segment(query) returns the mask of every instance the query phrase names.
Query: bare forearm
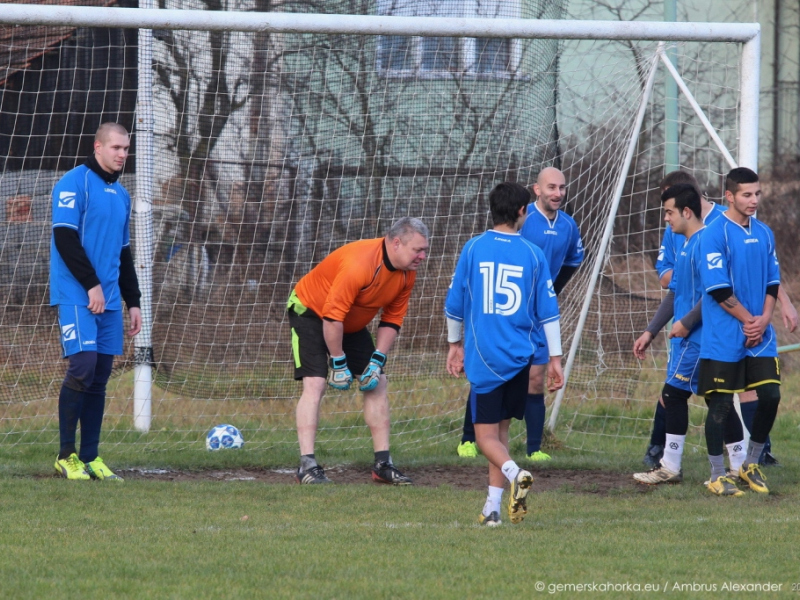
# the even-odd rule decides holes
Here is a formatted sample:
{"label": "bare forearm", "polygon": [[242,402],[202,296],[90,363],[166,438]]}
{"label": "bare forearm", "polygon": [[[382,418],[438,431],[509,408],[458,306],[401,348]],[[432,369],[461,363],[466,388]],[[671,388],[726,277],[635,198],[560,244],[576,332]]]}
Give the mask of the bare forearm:
{"label": "bare forearm", "polygon": [[336,357],[342,356],[344,353],[342,344],[343,334],[343,322],[323,320],[323,334],[328,351],[331,356]]}
{"label": "bare forearm", "polygon": [[388,354],[391,349],[398,334],[398,331],[392,327],[378,327],[376,338],[376,349],[384,354]]}

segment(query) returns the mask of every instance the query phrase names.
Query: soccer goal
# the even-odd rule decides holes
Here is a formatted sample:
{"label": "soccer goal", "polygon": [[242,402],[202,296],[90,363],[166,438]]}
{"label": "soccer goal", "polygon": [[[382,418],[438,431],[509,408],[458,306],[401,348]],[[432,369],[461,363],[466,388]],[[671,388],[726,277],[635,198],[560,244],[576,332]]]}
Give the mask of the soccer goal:
{"label": "soccer goal", "polygon": [[[758,147],[759,26],[750,24],[567,21],[562,2],[449,0],[445,2],[341,0],[322,4],[310,1],[194,2],[166,2],[168,9],[94,7],[3,5],[0,11],[0,120],[0,267],[4,301],[0,323],[0,443],[51,443],[58,439],[57,395],[64,371],[55,312],[48,305],[50,191],[58,178],[89,155],[93,132],[102,121],[117,120],[133,132],[133,151],[122,179],[134,198],[133,243],[142,290],[145,327],[117,365],[108,390],[104,440],[143,448],[199,445],[210,426],[229,421],[242,431],[249,448],[295,445],[294,411],[300,385],[293,380],[286,300],[295,282],[328,253],[345,242],[382,235],[399,216],[421,217],[432,231],[430,256],[420,271],[405,326],[388,360],[394,448],[456,443],[463,417],[467,383],[446,376],[443,300],[463,242],[487,227],[489,189],[504,179],[530,184],[545,165],[563,170],[569,187],[566,209],[579,223],[587,258],[560,298],[568,384],[549,404],[551,429],[562,445],[592,451],[643,443],[667,362],[664,339],[643,363],[630,350],[663,296],[653,267],[663,230],[658,185],[665,172],[679,167],[692,171],[714,200],[722,196],[722,178],[732,164],[755,167]],[[330,393],[324,398],[318,440],[328,448],[370,447],[357,393]],[[678,82],[678,98],[665,92],[667,80]]]}

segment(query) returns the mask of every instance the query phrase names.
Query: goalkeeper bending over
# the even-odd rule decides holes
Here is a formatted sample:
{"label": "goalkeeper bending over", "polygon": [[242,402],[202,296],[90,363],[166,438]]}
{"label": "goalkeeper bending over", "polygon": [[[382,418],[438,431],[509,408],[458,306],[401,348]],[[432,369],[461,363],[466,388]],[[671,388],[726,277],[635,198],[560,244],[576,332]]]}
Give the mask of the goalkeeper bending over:
{"label": "goalkeeper bending over", "polygon": [[[346,244],[330,254],[300,280],[290,295],[287,308],[291,328],[296,380],[303,380],[303,390],[297,406],[296,418],[301,460],[295,477],[300,484],[322,484],[331,482],[315,459],[315,441],[319,418],[320,403],[327,384],[337,390],[348,390],[353,383],[364,393],[364,418],[371,431],[375,456],[372,477],[376,482],[408,486],[412,481],[393,466],[389,451],[390,420],[386,377],[383,373],[388,354],[403,322],[418,268],[427,255],[429,233],[425,224],[417,218],[403,217],[393,224],[384,238],[363,240]],[[380,310],[381,316],[374,343],[367,326]]]}

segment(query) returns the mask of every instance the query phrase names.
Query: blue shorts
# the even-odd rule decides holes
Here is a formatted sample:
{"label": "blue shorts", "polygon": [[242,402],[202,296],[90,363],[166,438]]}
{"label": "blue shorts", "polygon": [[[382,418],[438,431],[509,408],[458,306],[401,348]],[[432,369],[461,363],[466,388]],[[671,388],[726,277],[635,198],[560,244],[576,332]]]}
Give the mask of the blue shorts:
{"label": "blue shorts", "polygon": [[524,416],[527,396],[530,366],[526,366],[515,376],[491,391],[483,394],[477,393],[471,388],[469,398],[472,415],[473,423],[494,424],[513,418],[521,420]]}
{"label": "blue shorts", "polygon": [[80,352],[91,351],[111,355],[121,355],[123,351],[123,318],[121,310],[107,310],[103,313],[98,315],[93,314],[86,306],[70,305],[59,305],[59,324],[64,358]]}
{"label": "blue shorts", "polygon": [[697,394],[699,377],[699,368],[700,344],[683,338],[673,338],[670,342],[671,347],[665,383],[682,390]]}

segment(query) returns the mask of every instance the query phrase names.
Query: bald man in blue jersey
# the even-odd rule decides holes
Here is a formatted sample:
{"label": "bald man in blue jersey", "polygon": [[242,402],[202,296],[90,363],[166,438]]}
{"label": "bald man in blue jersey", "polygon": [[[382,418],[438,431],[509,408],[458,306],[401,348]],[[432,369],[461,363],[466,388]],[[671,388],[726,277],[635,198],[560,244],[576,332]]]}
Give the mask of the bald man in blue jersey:
{"label": "bald man in blue jersey", "polygon": [[[130,318],[129,336],[136,335],[141,330],[140,292],[132,256],[129,237],[131,202],[128,192],[118,181],[128,155],[130,140],[126,129],[117,123],[103,123],[95,133],[94,152],[85,163],[66,173],[55,185],[52,193],[53,219],[50,274],[51,306],[57,306],[63,354],[69,361],[59,397],[60,450],[55,463],[55,471],[67,480],[93,480],[123,481],[107,467],[98,453],[100,434],[105,404],[106,385],[111,373],[114,356],[123,353],[123,324],[122,301],[126,302]],[[78,422],[81,430],[80,450],[75,449]]]}
{"label": "bald man in blue jersey", "polygon": [[[566,181],[562,172],[554,167],[547,167],[541,171],[532,189],[537,199],[528,205],[526,218],[520,232],[522,236],[542,249],[552,275],[554,291],[559,294],[583,261],[584,251],[579,229],[574,219],[561,209],[567,193]],[[550,456],[541,449],[545,421],[544,378],[548,357],[544,349],[540,349],[531,368],[525,414],[527,439],[526,446],[526,458],[533,463],[550,460]],[[457,449],[459,456],[468,457],[478,456],[468,401],[465,416],[462,438]]]}

